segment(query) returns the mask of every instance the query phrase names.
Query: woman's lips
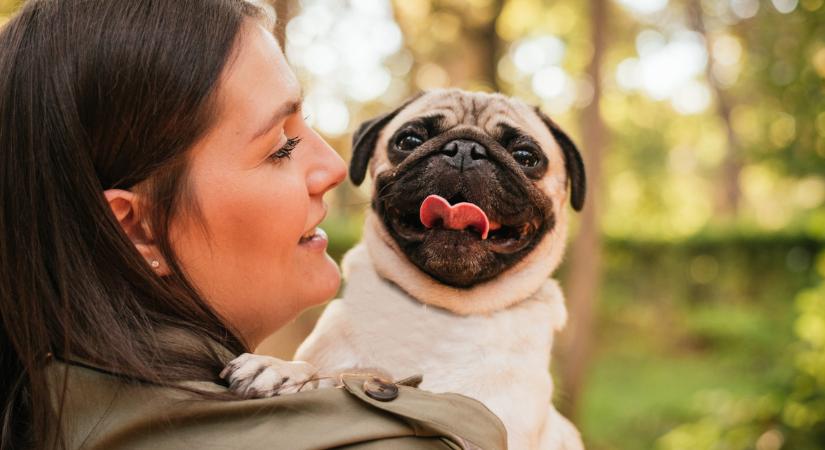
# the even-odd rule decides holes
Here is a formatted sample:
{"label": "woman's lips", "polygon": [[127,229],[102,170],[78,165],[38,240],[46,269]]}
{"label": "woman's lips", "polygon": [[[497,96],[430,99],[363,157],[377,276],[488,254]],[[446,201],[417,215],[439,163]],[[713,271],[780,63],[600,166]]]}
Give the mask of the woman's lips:
{"label": "woman's lips", "polygon": [[326,249],[328,242],[328,237],[326,232],[321,227],[317,227],[303,236],[299,239],[299,245],[306,248],[316,250],[322,250]]}

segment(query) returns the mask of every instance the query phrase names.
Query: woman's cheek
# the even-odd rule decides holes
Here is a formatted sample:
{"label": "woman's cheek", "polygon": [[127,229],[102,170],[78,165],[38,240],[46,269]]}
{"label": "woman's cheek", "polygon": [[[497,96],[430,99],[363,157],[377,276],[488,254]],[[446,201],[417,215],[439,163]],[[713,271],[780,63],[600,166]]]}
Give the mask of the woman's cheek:
{"label": "woman's cheek", "polygon": [[221,224],[220,228],[225,231],[225,236],[236,243],[238,257],[247,257],[251,254],[257,254],[263,257],[280,253],[288,253],[295,250],[298,240],[305,230],[308,212],[305,190],[298,189],[292,177],[284,177],[277,182],[252,182],[241,192],[236,192],[229,198],[223,198],[214,205],[212,213]]}

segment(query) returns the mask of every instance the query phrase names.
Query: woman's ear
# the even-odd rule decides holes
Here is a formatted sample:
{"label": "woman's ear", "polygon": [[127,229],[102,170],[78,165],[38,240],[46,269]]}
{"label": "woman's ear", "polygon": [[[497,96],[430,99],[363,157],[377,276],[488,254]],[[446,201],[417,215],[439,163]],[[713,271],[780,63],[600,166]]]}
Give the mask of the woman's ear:
{"label": "woman's ear", "polygon": [[168,266],[157,247],[151,230],[145,216],[145,209],[141,207],[142,199],[139,195],[129,191],[118,189],[104,190],[104,195],[114,216],[127,236],[152,269],[159,275],[169,275]]}

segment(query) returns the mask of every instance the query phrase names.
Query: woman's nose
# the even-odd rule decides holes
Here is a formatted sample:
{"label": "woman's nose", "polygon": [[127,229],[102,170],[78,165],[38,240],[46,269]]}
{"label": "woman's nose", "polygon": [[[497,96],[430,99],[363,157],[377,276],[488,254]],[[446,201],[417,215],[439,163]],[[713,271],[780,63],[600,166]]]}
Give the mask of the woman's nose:
{"label": "woman's nose", "polygon": [[322,138],[316,134],[315,136],[317,144],[314,152],[318,155],[308,176],[307,182],[309,191],[311,195],[321,195],[339,184],[345,179],[347,172],[347,167],[344,161],[332,147]]}

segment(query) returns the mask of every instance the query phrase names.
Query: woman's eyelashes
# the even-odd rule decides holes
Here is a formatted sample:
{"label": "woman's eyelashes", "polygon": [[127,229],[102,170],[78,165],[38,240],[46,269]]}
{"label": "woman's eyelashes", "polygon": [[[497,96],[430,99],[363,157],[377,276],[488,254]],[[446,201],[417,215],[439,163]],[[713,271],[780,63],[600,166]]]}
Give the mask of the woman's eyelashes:
{"label": "woman's eyelashes", "polygon": [[285,158],[290,160],[292,152],[296,149],[297,145],[301,142],[301,138],[296,136],[288,138],[285,144],[269,156],[269,159],[278,162]]}

